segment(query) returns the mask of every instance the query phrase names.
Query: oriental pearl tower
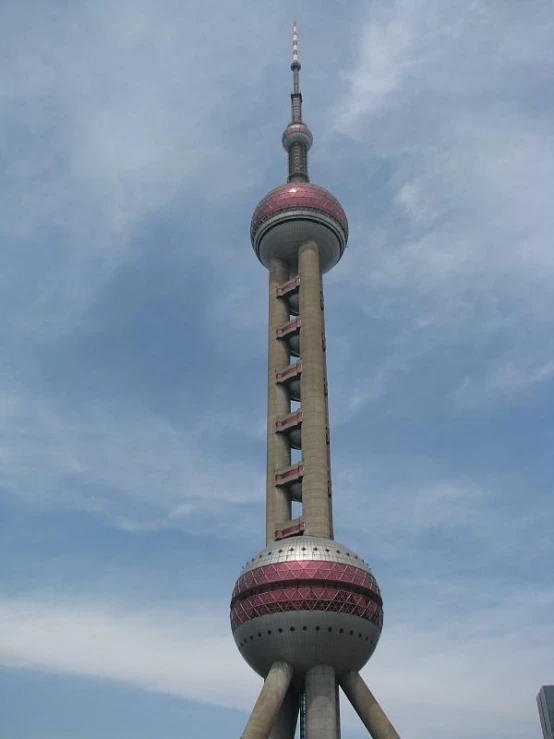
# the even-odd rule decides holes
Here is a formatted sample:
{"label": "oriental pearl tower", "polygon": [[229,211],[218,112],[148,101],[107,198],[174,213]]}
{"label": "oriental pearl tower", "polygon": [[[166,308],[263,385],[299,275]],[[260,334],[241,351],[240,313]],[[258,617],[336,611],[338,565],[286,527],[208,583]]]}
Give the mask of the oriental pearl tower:
{"label": "oriental pearl tower", "polygon": [[[268,398],[267,433],[266,547],[244,566],[232,593],[230,616],[234,639],[244,659],[265,681],[241,739],[294,739],[299,715],[301,739],[340,739],[339,686],[344,692],[374,739],[399,739],[396,732],[359,673],[376,648],[383,624],[383,604],[377,581],[361,556],[334,540],[322,275],[332,269],[343,256],[348,236],[348,222],[342,206],[330,192],[310,182],[308,174],[308,154],[314,138],[302,118],[297,29],[293,23],[291,119],[281,139],[288,156],[288,182],[270,191],[255,208],[251,223],[251,242],[256,255],[269,273]],[[293,519],[293,501],[301,514]]]}

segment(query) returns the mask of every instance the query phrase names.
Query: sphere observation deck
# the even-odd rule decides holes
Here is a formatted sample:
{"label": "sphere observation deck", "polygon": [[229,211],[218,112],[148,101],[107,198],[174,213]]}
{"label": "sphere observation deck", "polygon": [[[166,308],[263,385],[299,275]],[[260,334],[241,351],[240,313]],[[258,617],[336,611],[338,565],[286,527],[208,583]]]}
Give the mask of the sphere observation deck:
{"label": "sphere observation deck", "polygon": [[329,192],[323,188],[308,182],[290,182],[272,190],[259,202],[252,217],[250,233],[252,245],[261,263],[267,268],[272,259],[279,258],[295,266],[299,246],[306,241],[315,241],[319,246],[321,269],[323,273],[329,271],[341,258],[347,243],[348,235],[348,224],[346,214],[337,199]]}
{"label": "sphere observation deck", "polygon": [[265,677],[274,661],[285,661],[293,665],[296,672],[302,674],[318,663],[332,666],[338,674],[361,669],[374,651],[380,636],[383,618],[382,599],[378,585],[368,566],[349,549],[333,540],[321,537],[301,536],[274,542],[245,566],[234,588],[231,604],[231,622],[234,638],[244,658],[257,673]]}

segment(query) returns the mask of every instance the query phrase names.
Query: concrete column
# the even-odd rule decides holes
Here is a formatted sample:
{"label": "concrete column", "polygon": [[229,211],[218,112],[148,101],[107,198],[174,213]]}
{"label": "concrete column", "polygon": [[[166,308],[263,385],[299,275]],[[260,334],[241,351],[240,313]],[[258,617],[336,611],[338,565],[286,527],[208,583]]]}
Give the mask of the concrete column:
{"label": "concrete column", "polygon": [[289,268],[286,262],[276,259],[269,263],[269,307],[268,366],[267,456],[266,521],[266,545],[273,543],[276,524],[291,520],[291,505],[290,496],[284,487],[277,487],[274,482],[274,475],[276,470],[290,465],[290,447],[286,435],[275,433],[275,423],[278,418],[285,416],[290,412],[290,403],[287,388],[283,385],[278,385],[275,380],[275,373],[284,369],[290,363],[290,356],[286,343],[275,338],[276,329],[289,321],[290,315],[286,301],[276,297],[276,287],[286,282],[289,277]]}
{"label": "concrete column", "polygon": [[240,739],[268,739],[282,705],[293,675],[293,669],[291,665],[285,662],[275,662],[266,678],[259,696],[242,735]]}
{"label": "concrete column", "polygon": [[[332,539],[334,537],[333,514],[333,501],[332,497],[333,493],[332,486],[332,477],[330,437],[329,405],[328,400],[328,376],[327,371],[326,348],[324,348],[324,369],[325,373],[324,380],[327,391],[325,398],[326,426],[327,426],[327,453],[328,467],[329,489],[329,505],[330,509],[329,513],[330,517],[330,535]],[[325,324],[325,311],[322,307],[322,326],[323,336],[326,337]],[[322,304],[323,302],[323,285],[322,287]]]}
{"label": "concrete column", "polygon": [[337,728],[338,724],[337,715],[336,679],[334,670],[331,666],[321,665],[313,668],[306,673],[305,680],[306,706],[306,725],[308,738],[314,737],[318,739],[338,739]]}
{"label": "concrete column", "polygon": [[301,387],[301,405],[303,413],[302,434],[302,457],[304,466],[302,510],[305,521],[305,534],[315,536],[332,537],[329,466],[328,448],[326,435],[327,421],[327,404],[325,394],[326,363],[323,345],[324,336],[323,313],[321,304],[322,286],[318,247],[314,242],[307,242],[299,248],[299,273],[300,277],[299,298],[301,323],[300,336],[300,353],[302,364]]}
{"label": "concrete column", "polygon": [[288,690],[275,722],[271,731],[269,739],[294,739],[299,710],[299,695],[297,690],[291,685]]}
{"label": "concrete column", "polygon": [[337,725],[336,734],[337,739],[341,739],[341,732],[340,709],[340,696],[339,683],[335,676],[335,691],[336,713],[336,727]]}
{"label": "concrete column", "polygon": [[369,732],[373,739],[400,739],[399,735],[392,725],[384,712],[358,672],[353,671],[343,675],[340,679],[340,684],[343,690]]}

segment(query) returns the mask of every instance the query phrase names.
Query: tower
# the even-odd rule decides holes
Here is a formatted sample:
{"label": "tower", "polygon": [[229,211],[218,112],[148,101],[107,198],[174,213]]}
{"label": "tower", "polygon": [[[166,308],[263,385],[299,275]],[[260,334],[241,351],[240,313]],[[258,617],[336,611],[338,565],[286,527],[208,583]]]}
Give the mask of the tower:
{"label": "tower", "polygon": [[[303,120],[297,29],[293,23],[291,119],[281,139],[288,156],[288,183],[271,190],[256,207],[251,222],[251,243],[258,258],[269,272],[269,321],[267,443],[266,547],[244,567],[235,585],[231,602],[231,626],[236,643],[244,659],[265,681],[241,739],[293,739],[299,713],[301,737],[309,739],[340,739],[339,685],[344,691],[374,739],[398,739],[397,733],[358,673],[375,649],[381,632],[383,614],[380,590],[370,569],[357,554],[334,540],[322,275],[332,269],[344,254],[348,236],[348,222],[341,205],[332,194],[308,180],[308,154],[314,138]],[[301,515],[293,519],[293,503],[301,505]]]}
{"label": "tower", "polygon": [[543,739],[554,739],[554,686],[542,686],[536,698],[540,722],[543,735]]}

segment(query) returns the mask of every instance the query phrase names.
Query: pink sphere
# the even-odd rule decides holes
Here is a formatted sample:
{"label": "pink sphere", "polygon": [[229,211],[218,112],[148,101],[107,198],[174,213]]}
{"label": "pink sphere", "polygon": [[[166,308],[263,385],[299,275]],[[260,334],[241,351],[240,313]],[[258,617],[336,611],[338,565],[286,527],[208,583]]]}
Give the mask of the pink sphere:
{"label": "pink sphere", "polygon": [[294,264],[298,248],[302,242],[314,240],[320,248],[322,272],[326,272],[338,262],[342,255],[348,239],[348,223],[345,212],[336,198],[329,192],[323,188],[308,182],[291,182],[272,190],[261,200],[254,212],[251,223],[251,241],[259,259],[267,267],[271,258],[279,258]]}

